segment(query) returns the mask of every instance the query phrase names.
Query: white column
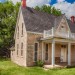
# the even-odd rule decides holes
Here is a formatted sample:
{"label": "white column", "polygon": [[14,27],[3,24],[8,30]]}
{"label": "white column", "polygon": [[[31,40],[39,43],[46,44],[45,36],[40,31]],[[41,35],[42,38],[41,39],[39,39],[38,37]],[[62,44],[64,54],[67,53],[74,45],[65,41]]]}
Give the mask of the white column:
{"label": "white column", "polygon": [[42,61],[44,61],[44,43],[42,41]]}
{"label": "white column", "polygon": [[55,41],[53,39],[52,44],[52,66],[56,65],[55,64]]}
{"label": "white column", "polygon": [[54,36],[54,28],[52,26],[52,36]]}
{"label": "white column", "polygon": [[71,43],[68,43],[68,65],[71,65]]}
{"label": "white column", "polygon": [[70,40],[70,31],[68,31],[68,37]]}

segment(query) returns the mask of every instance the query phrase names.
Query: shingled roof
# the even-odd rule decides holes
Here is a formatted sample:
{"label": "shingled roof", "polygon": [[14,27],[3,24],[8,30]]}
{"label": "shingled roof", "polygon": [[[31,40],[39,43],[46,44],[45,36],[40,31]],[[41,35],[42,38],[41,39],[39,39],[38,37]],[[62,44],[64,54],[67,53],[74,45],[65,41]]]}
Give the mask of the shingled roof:
{"label": "shingled roof", "polygon": [[[51,28],[56,26],[59,25],[60,22],[63,17],[63,15],[59,16],[54,16],[54,15],[43,12],[35,10],[35,9],[29,7],[23,8],[21,7],[22,12],[24,20],[26,26],[26,30],[29,31],[36,32],[43,33],[44,30],[50,30]],[[69,25],[70,27],[73,32],[75,32],[75,29],[74,31],[75,25],[74,26],[74,28],[72,26],[71,28],[72,25],[70,24],[72,24],[70,20],[68,20]],[[73,29],[74,30],[72,30],[72,27]]]}
{"label": "shingled roof", "polygon": [[73,21],[67,19],[68,24],[70,28],[71,32],[75,33],[75,23],[71,22]]}

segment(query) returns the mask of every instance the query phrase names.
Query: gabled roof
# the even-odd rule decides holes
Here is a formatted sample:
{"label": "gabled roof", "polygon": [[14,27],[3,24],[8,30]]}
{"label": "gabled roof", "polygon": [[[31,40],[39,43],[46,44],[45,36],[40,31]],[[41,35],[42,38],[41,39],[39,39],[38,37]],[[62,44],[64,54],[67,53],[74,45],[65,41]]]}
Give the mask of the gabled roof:
{"label": "gabled roof", "polygon": [[[58,26],[60,22],[63,17],[63,15],[59,16],[54,16],[54,15],[43,12],[35,10],[35,9],[29,7],[23,8],[21,7],[22,12],[25,24],[26,28],[27,31],[36,32],[42,33],[44,30],[49,30],[53,27],[57,27]],[[74,31],[75,25],[74,27],[70,27],[72,26],[70,19],[69,21],[68,19],[69,23],[68,21],[69,25],[69,26],[71,30],[75,32],[75,29]],[[73,30],[71,29],[73,28]]]}

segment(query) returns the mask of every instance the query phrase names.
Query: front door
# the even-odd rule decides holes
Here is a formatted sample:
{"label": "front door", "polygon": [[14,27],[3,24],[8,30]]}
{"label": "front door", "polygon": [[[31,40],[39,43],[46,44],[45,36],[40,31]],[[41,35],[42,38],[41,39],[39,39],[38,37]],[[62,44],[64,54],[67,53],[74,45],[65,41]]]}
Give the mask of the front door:
{"label": "front door", "polygon": [[62,45],[61,48],[61,62],[67,62],[67,49],[66,45]]}

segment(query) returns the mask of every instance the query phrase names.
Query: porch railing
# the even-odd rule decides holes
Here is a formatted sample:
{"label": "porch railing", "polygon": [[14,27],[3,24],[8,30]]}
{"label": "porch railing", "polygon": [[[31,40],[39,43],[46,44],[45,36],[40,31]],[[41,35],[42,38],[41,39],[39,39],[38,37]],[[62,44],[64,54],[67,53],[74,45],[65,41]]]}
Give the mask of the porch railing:
{"label": "porch railing", "polygon": [[75,39],[75,33],[67,32],[66,33],[60,32],[55,32],[54,28],[53,28],[49,30],[44,30],[43,37],[46,38],[53,37],[53,36],[57,37],[68,38]]}

